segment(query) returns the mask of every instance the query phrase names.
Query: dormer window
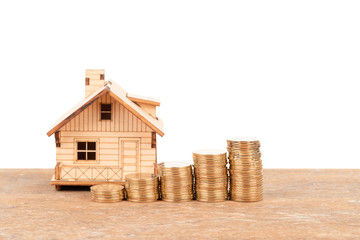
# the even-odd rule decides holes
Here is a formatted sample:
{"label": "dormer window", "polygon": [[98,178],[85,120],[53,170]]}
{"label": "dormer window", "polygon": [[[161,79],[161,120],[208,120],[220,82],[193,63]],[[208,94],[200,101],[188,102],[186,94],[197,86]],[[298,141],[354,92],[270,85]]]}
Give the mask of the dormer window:
{"label": "dormer window", "polygon": [[101,118],[99,119],[104,120],[111,120],[111,104],[101,104],[101,114],[100,112]]}

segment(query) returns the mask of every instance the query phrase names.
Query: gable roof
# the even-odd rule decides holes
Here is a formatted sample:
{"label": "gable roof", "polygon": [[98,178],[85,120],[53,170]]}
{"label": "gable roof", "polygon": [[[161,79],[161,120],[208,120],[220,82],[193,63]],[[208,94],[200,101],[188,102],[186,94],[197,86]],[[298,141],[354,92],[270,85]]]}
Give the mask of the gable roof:
{"label": "gable roof", "polygon": [[132,113],[140,119],[147,125],[162,137],[164,135],[163,124],[161,120],[153,117],[142,109],[136,104],[127,97],[127,92],[122,88],[118,85],[111,81],[108,82],[86,98],[81,101],[77,104],[65,114],[57,120],[51,129],[47,133],[48,136],[50,136],[70,121],[103,95],[108,94],[121,104]]}

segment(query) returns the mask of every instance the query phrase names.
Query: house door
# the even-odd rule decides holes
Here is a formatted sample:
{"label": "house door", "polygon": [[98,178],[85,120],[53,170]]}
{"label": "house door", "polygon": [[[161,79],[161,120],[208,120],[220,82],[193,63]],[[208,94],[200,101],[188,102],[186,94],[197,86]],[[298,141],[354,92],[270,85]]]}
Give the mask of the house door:
{"label": "house door", "polygon": [[140,138],[120,138],[119,141],[120,146],[119,147],[119,154],[120,154],[119,158],[121,159],[122,173],[122,180],[128,174],[132,173],[136,173],[140,172]]}

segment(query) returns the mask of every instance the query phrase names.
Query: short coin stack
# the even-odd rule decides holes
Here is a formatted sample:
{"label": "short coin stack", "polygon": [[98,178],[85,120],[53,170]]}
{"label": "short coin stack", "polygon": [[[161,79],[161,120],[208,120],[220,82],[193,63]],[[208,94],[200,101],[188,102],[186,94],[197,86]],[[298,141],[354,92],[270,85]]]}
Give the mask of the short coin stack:
{"label": "short coin stack", "polygon": [[263,198],[263,174],[261,156],[260,149],[260,142],[255,139],[240,138],[238,139],[233,139],[227,140],[227,148],[229,153],[230,173],[230,199],[236,201],[252,202],[253,201],[261,201]]}
{"label": "short coin stack", "polygon": [[133,202],[153,202],[157,200],[158,200],[159,196],[158,186],[159,182],[159,176],[155,174],[147,173],[134,173],[126,176],[126,180],[125,187],[127,194],[127,200]]}
{"label": "short coin stack", "polygon": [[93,201],[98,202],[120,202],[124,197],[124,186],[116,184],[103,184],[99,185],[95,185],[91,187],[91,196]]}
{"label": "short coin stack", "polygon": [[158,164],[158,172],[160,176],[161,188],[161,196],[162,200],[170,202],[180,202],[189,201],[193,199],[193,181],[192,170],[191,165],[185,163],[175,162],[167,162]]}
{"label": "short coin stack", "polygon": [[227,168],[226,167],[227,161],[226,156],[226,152],[221,150],[201,150],[193,152],[194,168],[195,172],[196,196],[196,200],[204,202],[218,202],[227,200],[228,194],[227,188],[228,184]]}

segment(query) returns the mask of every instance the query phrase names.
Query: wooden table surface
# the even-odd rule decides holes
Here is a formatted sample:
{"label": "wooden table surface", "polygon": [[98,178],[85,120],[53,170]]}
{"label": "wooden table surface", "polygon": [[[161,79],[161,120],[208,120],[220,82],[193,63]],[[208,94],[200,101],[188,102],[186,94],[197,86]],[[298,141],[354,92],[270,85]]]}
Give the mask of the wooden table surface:
{"label": "wooden table surface", "polygon": [[118,203],[97,203],[90,200],[89,188],[57,191],[50,184],[50,180],[53,174],[53,170],[21,169],[0,169],[0,239],[163,239],[360,239],[360,170],[264,170],[265,187],[264,202],[246,203],[229,201],[218,203],[203,203],[195,201],[184,203],[168,203],[160,201],[153,203],[133,203],[126,201]]}

